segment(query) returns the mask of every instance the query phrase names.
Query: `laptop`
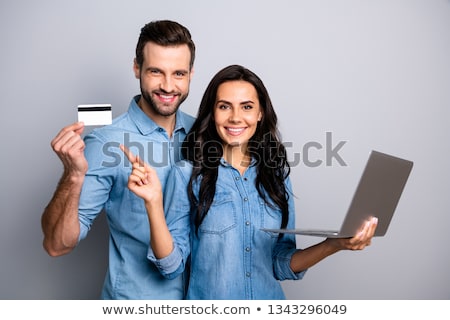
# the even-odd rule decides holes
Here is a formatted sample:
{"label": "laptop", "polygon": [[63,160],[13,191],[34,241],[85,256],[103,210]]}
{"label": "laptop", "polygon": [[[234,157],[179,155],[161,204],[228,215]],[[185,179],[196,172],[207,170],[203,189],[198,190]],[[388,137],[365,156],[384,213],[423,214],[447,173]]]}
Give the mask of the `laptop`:
{"label": "laptop", "polygon": [[296,234],[332,238],[342,238],[353,237],[358,231],[366,220],[373,216],[378,218],[378,224],[374,236],[380,237],[385,235],[390,223],[413,166],[413,162],[384,153],[372,150],[370,154],[346,215],[342,224],[340,230],[291,229],[261,229],[265,231],[280,233],[292,233]]}

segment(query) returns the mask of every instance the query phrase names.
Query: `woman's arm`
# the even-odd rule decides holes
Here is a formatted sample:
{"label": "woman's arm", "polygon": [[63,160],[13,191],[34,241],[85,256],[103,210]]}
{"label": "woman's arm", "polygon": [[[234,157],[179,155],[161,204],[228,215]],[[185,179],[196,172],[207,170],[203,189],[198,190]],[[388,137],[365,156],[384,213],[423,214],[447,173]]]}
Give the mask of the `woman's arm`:
{"label": "woman's arm", "polygon": [[377,226],[377,218],[372,218],[366,222],[357,235],[351,238],[328,238],[319,243],[302,250],[300,250],[293,254],[290,265],[293,272],[297,273],[308,269],[327,257],[341,250],[362,250],[370,245]]}

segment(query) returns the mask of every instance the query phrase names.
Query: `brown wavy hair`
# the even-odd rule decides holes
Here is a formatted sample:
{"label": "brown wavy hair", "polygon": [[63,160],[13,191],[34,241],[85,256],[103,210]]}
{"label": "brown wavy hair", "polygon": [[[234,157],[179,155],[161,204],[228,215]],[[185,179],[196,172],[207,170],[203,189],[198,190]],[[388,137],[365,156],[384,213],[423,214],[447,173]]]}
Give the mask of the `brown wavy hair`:
{"label": "brown wavy hair", "polygon": [[[188,186],[189,197],[194,210],[194,222],[197,230],[208,212],[214,198],[220,160],[223,154],[222,141],[217,132],[214,121],[214,109],[218,88],[223,83],[229,81],[243,80],[253,85],[257,92],[259,101],[262,111],[262,119],[258,123],[256,131],[249,141],[248,150],[251,156],[255,160],[257,170],[256,187],[259,194],[269,206],[276,206],[282,211],[282,219],[281,228],[286,227],[288,220],[288,201],[289,195],[285,185],[285,180],[290,173],[290,167],[287,159],[286,150],[283,144],[277,126],[277,117],[267,90],[262,81],[255,73],[240,65],[231,65],[219,71],[212,79],[203,95],[196,119],[183,144],[182,150],[184,158],[192,163],[193,169]],[[200,182],[198,198],[194,192],[193,187],[196,182]],[[274,202],[269,202],[267,196]]]}

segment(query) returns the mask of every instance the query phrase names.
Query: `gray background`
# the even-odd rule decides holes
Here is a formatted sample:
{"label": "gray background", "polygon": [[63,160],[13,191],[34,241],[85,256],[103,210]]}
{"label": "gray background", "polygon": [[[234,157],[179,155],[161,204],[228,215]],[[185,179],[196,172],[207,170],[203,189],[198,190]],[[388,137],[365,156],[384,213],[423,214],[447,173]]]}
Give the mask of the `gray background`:
{"label": "gray background", "polygon": [[[287,150],[294,160],[309,142],[320,143],[324,149],[311,149],[306,161],[326,160],[326,132],[331,132],[333,145],[346,141],[339,153],[348,166],[341,166],[335,159],[330,165],[308,166],[304,160],[294,163],[292,174],[296,195],[297,227],[339,227],[370,149],[375,149],[413,160],[415,165],[386,237],[374,239],[373,245],[363,252],[340,252],[309,270],[302,281],[290,281],[282,283],[289,299],[450,299],[450,259],[447,245],[450,241],[449,107],[450,103],[450,2],[446,0],[402,0],[212,1],[49,1],[1,0],[0,5],[0,90],[2,153],[0,165],[2,177],[0,239],[0,299],[93,299],[98,298],[106,267],[108,233],[104,217],[100,218],[89,235],[72,254],[52,259],[43,251],[40,217],[53,192],[62,170],[59,160],[50,148],[50,141],[62,127],[76,120],[76,105],[86,103],[112,103],[114,117],[125,111],[132,96],[138,93],[138,83],[131,72],[135,46],[140,28],[152,19],[175,19],[189,28],[198,47],[198,52],[190,96],[182,109],[194,115],[202,93],[213,74],[230,63],[243,64],[258,73],[266,83],[279,116],[283,140],[291,145]],[[320,238],[297,236],[298,245],[302,247],[317,242]]]}

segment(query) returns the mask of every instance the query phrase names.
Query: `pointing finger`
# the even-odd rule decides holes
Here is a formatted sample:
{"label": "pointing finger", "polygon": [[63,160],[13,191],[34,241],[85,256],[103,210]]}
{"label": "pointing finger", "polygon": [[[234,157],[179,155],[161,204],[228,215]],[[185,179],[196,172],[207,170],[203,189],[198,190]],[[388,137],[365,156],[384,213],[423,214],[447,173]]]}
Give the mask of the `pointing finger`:
{"label": "pointing finger", "polygon": [[120,143],[120,148],[124,153],[128,160],[132,163],[134,163],[136,161],[136,157],[134,155],[128,148],[121,144]]}
{"label": "pointing finger", "polygon": [[119,147],[124,153],[128,159],[131,163],[138,163],[139,165],[139,167],[146,167],[145,162],[138,156],[140,155],[135,155],[125,146],[121,144]]}

